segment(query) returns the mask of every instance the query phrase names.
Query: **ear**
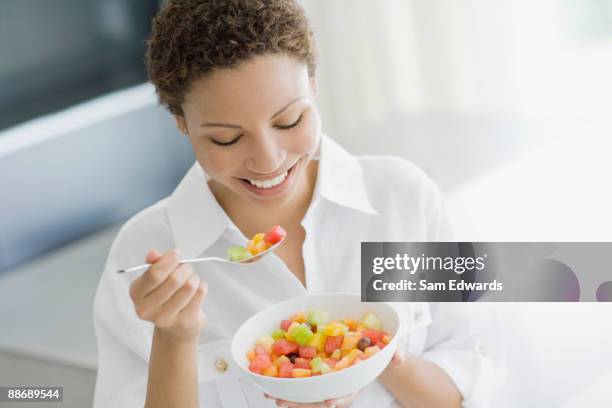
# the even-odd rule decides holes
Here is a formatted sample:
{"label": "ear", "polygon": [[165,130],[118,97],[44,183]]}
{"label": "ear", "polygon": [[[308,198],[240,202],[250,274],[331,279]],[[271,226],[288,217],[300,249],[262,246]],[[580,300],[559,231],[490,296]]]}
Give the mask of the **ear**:
{"label": "ear", "polygon": [[173,115],[176,123],[177,128],[179,132],[186,135],[188,132],[186,121],[183,115]]}
{"label": "ear", "polygon": [[309,81],[310,83],[311,90],[314,96],[315,95],[316,97],[317,91],[317,82],[316,77],[312,76],[314,77],[310,77]]}

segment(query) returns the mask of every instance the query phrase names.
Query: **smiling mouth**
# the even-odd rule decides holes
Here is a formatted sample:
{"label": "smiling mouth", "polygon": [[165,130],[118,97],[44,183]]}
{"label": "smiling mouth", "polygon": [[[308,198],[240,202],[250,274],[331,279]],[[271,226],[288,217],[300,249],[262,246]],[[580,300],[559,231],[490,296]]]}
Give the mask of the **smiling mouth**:
{"label": "smiling mouth", "polygon": [[243,178],[239,179],[244,183],[252,187],[262,190],[269,190],[279,186],[283,184],[289,177],[295,168],[299,160],[294,164],[294,165],[280,175],[270,179],[264,180],[247,179]]}

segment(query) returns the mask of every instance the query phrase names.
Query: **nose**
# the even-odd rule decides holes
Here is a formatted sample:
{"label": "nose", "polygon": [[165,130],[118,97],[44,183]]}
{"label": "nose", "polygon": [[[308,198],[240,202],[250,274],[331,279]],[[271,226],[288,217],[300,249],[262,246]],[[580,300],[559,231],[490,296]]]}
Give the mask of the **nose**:
{"label": "nose", "polygon": [[263,175],[270,174],[280,169],[286,158],[286,151],[272,134],[261,133],[251,138],[252,142],[250,148],[250,155],[246,162],[247,169],[255,173]]}

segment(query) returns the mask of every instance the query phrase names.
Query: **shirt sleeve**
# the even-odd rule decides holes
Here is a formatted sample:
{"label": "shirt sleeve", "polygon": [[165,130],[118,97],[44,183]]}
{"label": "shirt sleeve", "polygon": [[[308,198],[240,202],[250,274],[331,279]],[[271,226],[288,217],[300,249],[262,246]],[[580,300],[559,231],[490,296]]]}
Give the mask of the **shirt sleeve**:
{"label": "shirt sleeve", "polygon": [[98,349],[98,367],[96,385],[94,397],[94,408],[123,408],[144,406],[146,395],[148,363],[146,338],[142,325],[135,312],[132,301],[129,296],[129,283],[125,276],[116,274],[111,251],[107,265],[101,278],[94,303],[94,325],[96,333]]}
{"label": "shirt sleeve", "polygon": [[427,337],[422,358],[441,367],[458,388],[463,397],[463,407],[488,407],[488,396],[491,390],[492,372],[492,363],[486,346],[480,339],[474,329],[474,305],[465,303],[435,303],[430,303],[432,322],[428,329]]}
{"label": "shirt sleeve", "polygon": [[428,179],[430,195],[425,211],[426,211],[427,229],[426,233],[428,242],[437,242],[454,241],[454,228],[445,203],[444,196],[437,184]]}
{"label": "shirt sleeve", "polygon": [[[478,312],[480,304],[448,302],[430,302],[431,322],[428,330],[422,358],[441,367],[456,385],[463,397],[463,407],[487,407],[489,395],[492,386],[493,370],[492,361],[486,345],[479,336],[475,319],[486,318]],[[435,183],[431,182],[431,195],[427,210],[427,241],[434,242],[454,241],[454,229],[441,191]]]}

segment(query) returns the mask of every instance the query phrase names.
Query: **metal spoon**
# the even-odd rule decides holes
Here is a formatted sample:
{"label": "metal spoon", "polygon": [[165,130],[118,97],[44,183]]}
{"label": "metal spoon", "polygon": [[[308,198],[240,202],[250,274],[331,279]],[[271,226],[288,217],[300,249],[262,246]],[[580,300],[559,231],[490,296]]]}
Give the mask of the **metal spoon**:
{"label": "metal spoon", "polygon": [[[280,241],[272,246],[266,250],[256,255],[247,258],[241,261],[232,261],[224,258],[218,257],[207,257],[184,260],[179,261],[181,264],[202,262],[209,261],[214,261],[223,263],[227,263],[237,265],[245,265],[257,262],[261,260],[265,256],[274,250],[284,242],[285,238],[284,236]],[[147,269],[152,265],[148,263],[141,265],[132,267],[125,269],[118,270],[117,273],[127,273]]]}

